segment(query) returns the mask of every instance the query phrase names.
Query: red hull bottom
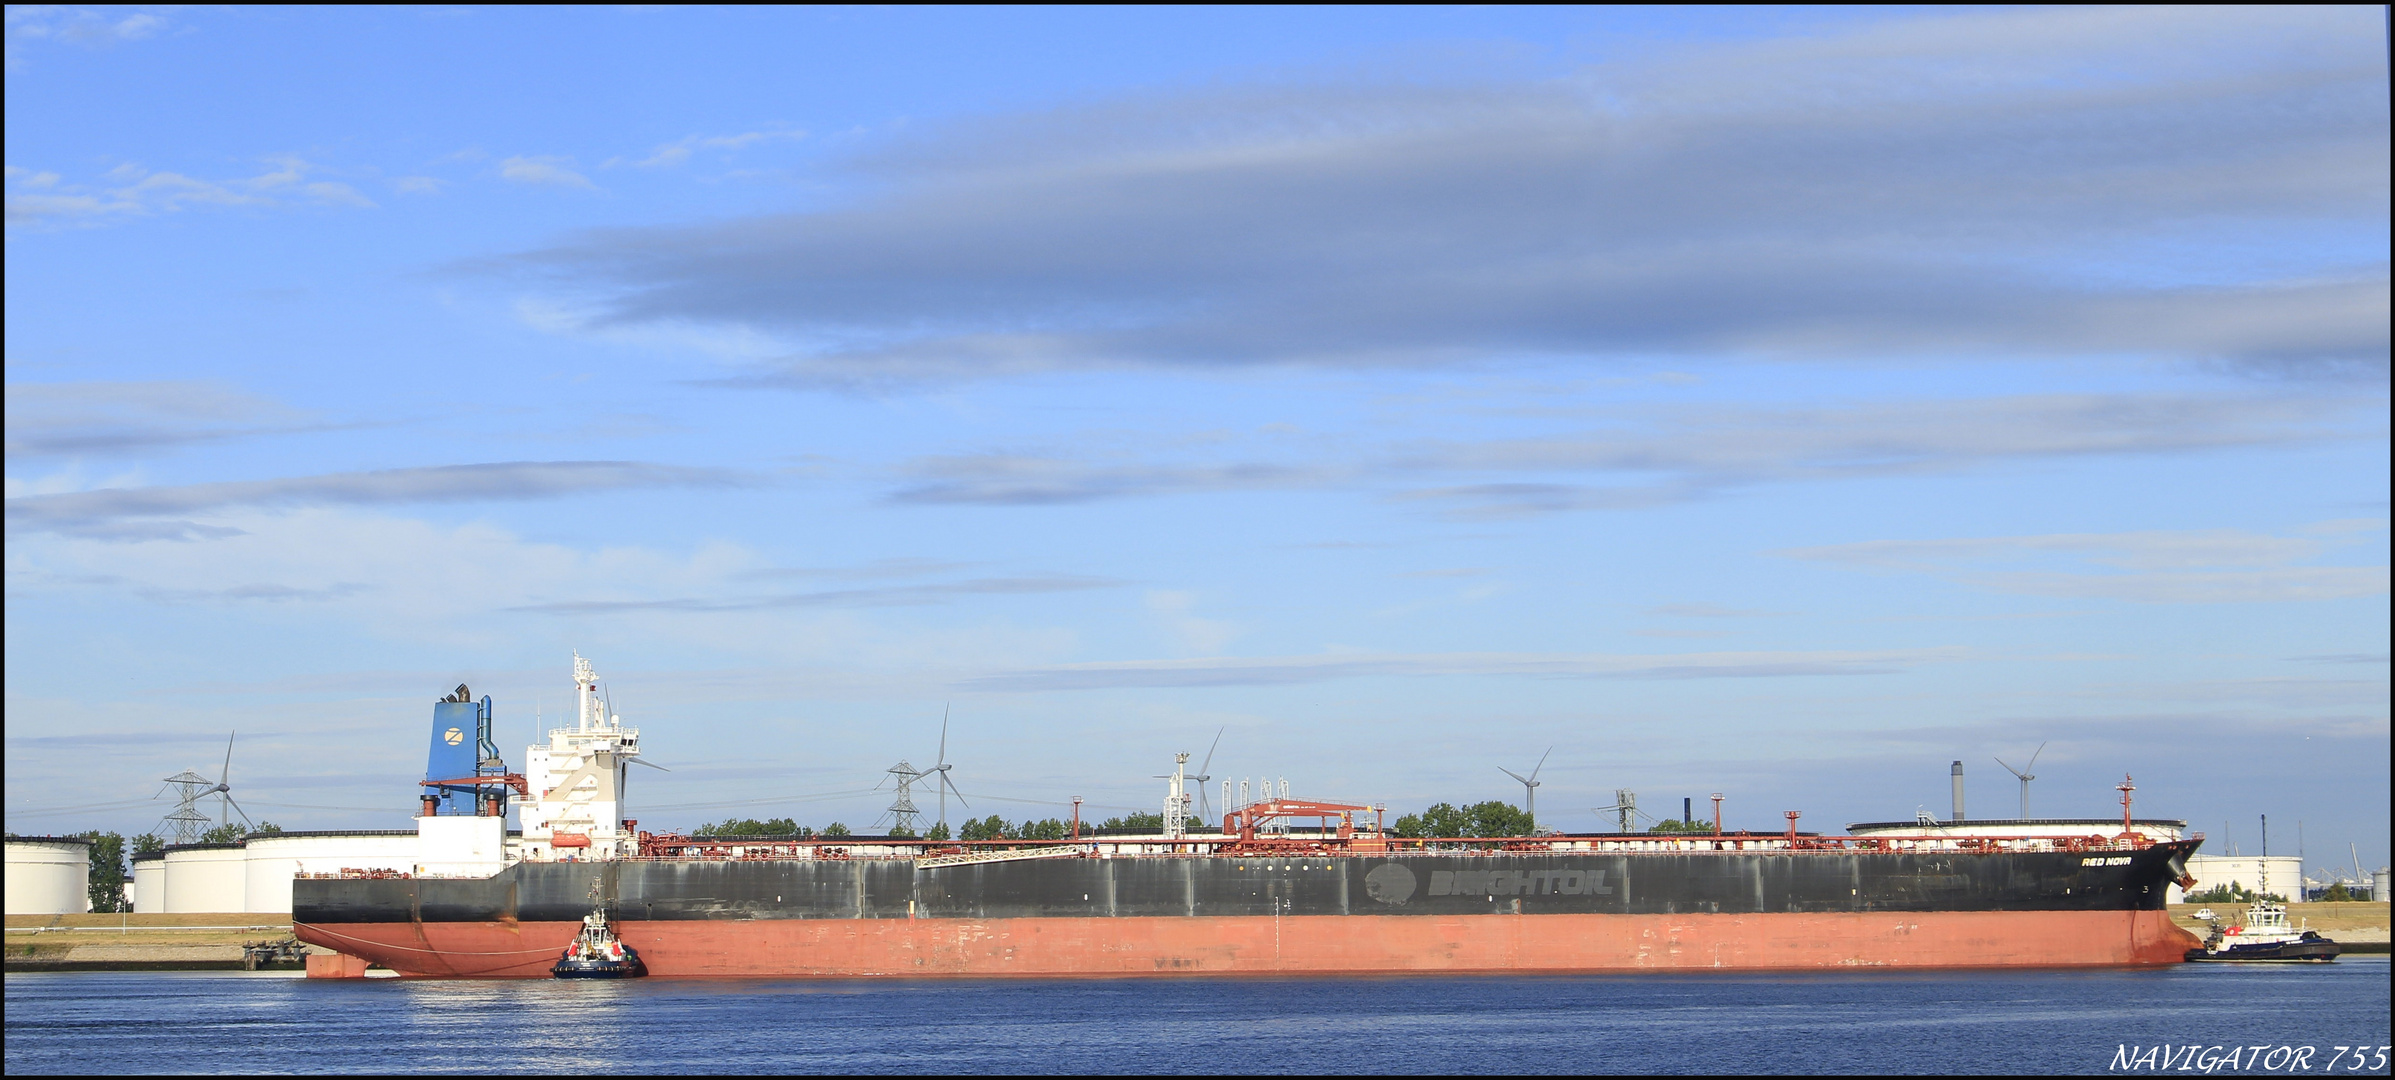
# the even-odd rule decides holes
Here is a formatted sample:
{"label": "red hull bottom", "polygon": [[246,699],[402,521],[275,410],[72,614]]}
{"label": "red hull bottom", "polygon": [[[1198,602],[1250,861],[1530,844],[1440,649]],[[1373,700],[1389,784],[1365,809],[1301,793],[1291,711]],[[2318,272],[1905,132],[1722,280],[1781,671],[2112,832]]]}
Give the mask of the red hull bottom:
{"label": "red hull bottom", "polygon": [[[1380,916],[876,920],[620,921],[619,933],[638,947],[652,974],[665,977],[1052,976],[1538,972],[2111,966],[2176,964],[2199,942],[2160,911],[1697,915]],[[542,978],[580,928],[578,923],[297,924],[298,938],[419,977]]]}

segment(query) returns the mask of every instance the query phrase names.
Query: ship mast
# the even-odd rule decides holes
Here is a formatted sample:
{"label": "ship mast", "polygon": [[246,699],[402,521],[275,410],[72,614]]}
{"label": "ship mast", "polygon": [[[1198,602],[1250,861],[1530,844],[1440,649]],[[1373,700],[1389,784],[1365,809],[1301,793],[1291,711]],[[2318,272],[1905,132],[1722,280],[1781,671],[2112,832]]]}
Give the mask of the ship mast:
{"label": "ship mast", "polygon": [[1163,833],[1169,839],[1177,840],[1185,837],[1187,830],[1186,821],[1189,799],[1185,789],[1186,779],[1186,762],[1190,755],[1186,752],[1176,753],[1176,770],[1168,778],[1170,782],[1163,809]]}
{"label": "ship mast", "polygon": [[573,727],[548,730],[546,742],[528,748],[527,772],[534,792],[521,809],[526,857],[535,859],[576,858],[610,859],[632,854],[632,823],[621,815],[627,765],[639,759],[639,730],[624,727],[609,706],[591,661],[576,652],[573,656],[576,707]]}
{"label": "ship mast", "polygon": [[2261,855],[2258,874],[2259,886],[2258,890],[2260,902],[2267,902],[2269,894],[2268,875],[2267,815],[2263,814],[2260,818],[2261,826]]}

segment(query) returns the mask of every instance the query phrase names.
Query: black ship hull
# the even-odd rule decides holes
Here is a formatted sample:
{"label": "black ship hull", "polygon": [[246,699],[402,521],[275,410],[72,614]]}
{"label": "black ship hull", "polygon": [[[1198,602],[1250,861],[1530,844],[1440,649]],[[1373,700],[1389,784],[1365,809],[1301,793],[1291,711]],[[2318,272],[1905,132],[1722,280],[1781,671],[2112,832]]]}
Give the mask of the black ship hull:
{"label": "black ship hull", "polygon": [[312,879],[295,882],[295,917],[302,938],[418,974],[517,975],[543,972],[580,923],[596,886],[656,974],[1058,973],[1152,971],[1602,970],[1645,966],[1797,967],[1863,963],[1935,965],[2176,962],[2196,940],[2168,924],[2163,899],[2194,843],[2181,841],[2132,851],[1940,853],[1809,851],[1646,853],[1542,852],[1237,856],[1141,855],[1026,859],[926,866],[904,859],[677,860],[518,864],[488,879]]}

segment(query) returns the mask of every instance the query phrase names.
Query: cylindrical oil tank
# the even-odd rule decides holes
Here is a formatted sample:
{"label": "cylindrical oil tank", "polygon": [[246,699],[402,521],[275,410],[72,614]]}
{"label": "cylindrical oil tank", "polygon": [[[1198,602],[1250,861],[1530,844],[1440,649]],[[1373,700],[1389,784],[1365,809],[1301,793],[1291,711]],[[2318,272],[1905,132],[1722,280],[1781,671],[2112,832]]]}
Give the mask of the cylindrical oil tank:
{"label": "cylindrical oil tank", "polygon": [[89,841],[78,838],[52,837],[9,837],[5,843],[5,914],[10,915],[78,914],[89,911]]}
{"label": "cylindrical oil tank", "polygon": [[132,860],[133,874],[134,902],[133,911],[141,913],[157,913],[165,911],[166,881],[166,862],[162,853],[152,853],[144,857],[137,857]]}
{"label": "cylindrical oil tank", "polygon": [[246,910],[246,879],[245,852],[242,843],[171,845],[164,852],[167,867],[164,911],[170,913],[238,913]]}
{"label": "cylindrical oil tank", "polygon": [[287,914],[292,910],[293,878],[298,874],[335,874],[349,868],[409,872],[420,859],[418,834],[415,830],[319,832],[315,831],[251,835],[246,842],[245,883],[246,911]]}

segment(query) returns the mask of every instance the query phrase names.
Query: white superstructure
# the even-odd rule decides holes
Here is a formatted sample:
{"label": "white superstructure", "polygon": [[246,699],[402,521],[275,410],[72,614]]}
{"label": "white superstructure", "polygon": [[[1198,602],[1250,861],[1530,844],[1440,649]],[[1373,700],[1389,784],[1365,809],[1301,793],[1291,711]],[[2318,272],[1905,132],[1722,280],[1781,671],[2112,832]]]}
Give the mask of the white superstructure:
{"label": "white superstructure", "polygon": [[529,747],[525,773],[532,797],[519,806],[523,834],[522,857],[533,860],[580,858],[608,859],[636,853],[636,839],[624,828],[622,802],[627,764],[639,754],[639,731],[622,727],[620,718],[608,710],[590,661],[574,655],[577,706],[575,727],[549,730],[547,744]]}

